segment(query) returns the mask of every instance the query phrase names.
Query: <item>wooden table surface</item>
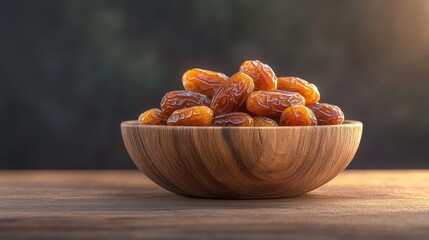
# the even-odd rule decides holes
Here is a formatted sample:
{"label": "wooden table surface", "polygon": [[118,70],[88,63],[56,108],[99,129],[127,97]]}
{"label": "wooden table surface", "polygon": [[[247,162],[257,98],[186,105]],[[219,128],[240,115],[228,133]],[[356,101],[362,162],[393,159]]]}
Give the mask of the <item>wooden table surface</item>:
{"label": "wooden table surface", "polygon": [[429,171],[414,171],[345,171],[332,181],[319,189],[296,199],[256,200],[215,200],[187,198],[172,194],[158,187],[137,171],[0,171],[0,239],[72,239],[76,238],[101,239],[135,239],[139,238],[162,239],[166,238],[177,239],[241,239],[277,239],[285,237],[296,239],[338,239],[349,238],[377,239],[385,237],[391,239],[429,239]]}

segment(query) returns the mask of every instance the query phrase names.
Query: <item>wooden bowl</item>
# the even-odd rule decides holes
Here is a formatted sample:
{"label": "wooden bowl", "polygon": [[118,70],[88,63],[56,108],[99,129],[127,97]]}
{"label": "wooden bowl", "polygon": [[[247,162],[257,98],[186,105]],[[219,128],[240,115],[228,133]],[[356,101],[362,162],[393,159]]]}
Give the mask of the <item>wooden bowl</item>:
{"label": "wooden bowl", "polygon": [[126,121],[121,124],[122,135],[128,152],[136,166],[149,178],[160,186],[174,193],[186,196],[206,198],[252,199],[295,197],[304,194],[321,186],[331,180],[347,167],[357,151],[360,141],[363,127],[361,122],[355,121],[346,121],[340,125],[293,127],[190,127],[156,126],[139,125],[136,121]]}

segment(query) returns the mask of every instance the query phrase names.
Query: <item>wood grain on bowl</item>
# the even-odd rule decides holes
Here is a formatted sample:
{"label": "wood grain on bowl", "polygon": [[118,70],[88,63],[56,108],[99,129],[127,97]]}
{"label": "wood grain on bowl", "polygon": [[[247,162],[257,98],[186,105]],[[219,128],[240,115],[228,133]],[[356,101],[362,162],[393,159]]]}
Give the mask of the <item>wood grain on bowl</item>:
{"label": "wood grain on bowl", "polygon": [[136,166],[153,181],[162,187],[170,191],[181,195],[206,198],[220,198],[243,199],[295,197],[301,195],[319,187],[332,179],[342,171],[349,164],[356,152],[360,142],[362,131],[362,123],[355,121],[346,121],[342,125],[322,126],[282,127],[271,128],[267,127],[190,127],[154,126],[140,125],[135,121],[122,122],[121,126],[124,142],[129,154]]}

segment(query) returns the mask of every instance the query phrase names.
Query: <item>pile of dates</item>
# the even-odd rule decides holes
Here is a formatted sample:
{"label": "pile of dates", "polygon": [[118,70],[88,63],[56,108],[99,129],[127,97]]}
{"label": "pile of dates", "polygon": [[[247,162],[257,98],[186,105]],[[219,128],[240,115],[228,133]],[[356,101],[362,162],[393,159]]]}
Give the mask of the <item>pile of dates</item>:
{"label": "pile of dates", "polygon": [[342,124],[345,116],[339,107],[325,103],[319,103],[320,95],[316,86],[302,79],[295,77],[277,77],[272,69],[267,65],[257,60],[243,62],[238,72],[229,77],[222,73],[195,68],[185,72],[182,78],[183,85],[185,90],[171,91],[164,96],[161,102],[161,109],[153,108],[141,114],[138,120],[140,124],[147,125],[196,126],[305,126]]}

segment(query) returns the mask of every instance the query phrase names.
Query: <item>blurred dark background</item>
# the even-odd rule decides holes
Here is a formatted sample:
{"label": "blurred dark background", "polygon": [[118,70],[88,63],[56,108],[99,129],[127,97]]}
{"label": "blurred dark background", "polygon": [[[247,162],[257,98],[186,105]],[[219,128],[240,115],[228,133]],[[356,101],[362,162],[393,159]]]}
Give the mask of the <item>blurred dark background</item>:
{"label": "blurred dark background", "polygon": [[296,1],[219,0],[199,1],[85,1],[40,1],[0,0],[0,161],[0,169],[29,169],[74,168],[78,169],[111,168],[134,168],[123,146],[119,126],[122,120],[134,119],[147,108],[157,107],[165,91],[181,88],[181,75],[189,68],[197,67],[220,71],[230,75],[237,71],[243,60],[258,59],[270,65],[279,76],[292,75],[299,76],[317,85],[322,95],[322,102],[334,103],[343,109],[347,118],[363,121],[365,127],[361,146],[350,168],[429,168],[429,51],[429,1],[422,0]]}

